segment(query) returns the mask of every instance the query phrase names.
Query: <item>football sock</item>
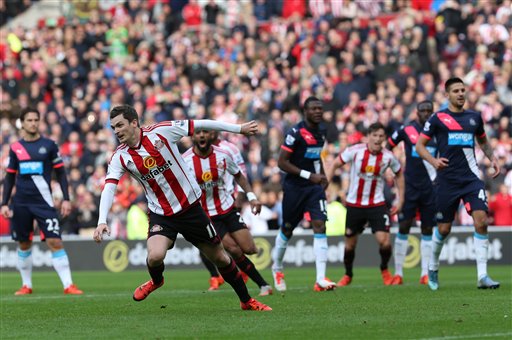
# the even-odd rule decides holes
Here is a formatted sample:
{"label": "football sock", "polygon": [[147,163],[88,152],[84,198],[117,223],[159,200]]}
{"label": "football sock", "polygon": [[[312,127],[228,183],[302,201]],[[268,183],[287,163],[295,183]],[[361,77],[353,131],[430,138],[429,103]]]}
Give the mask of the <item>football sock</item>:
{"label": "football sock", "polygon": [[420,244],[421,256],[421,276],[427,275],[428,273],[428,265],[430,258],[432,254],[432,235],[423,235],[422,233],[421,238]]}
{"label": "football sock", "polygon": [[429,270],[437,271],[439,268],[439,259],[446,237],[441,235],[438,230],[438,228],[434,228],[434,231],[432,237],[432,248],[431,257],[429,263]]}
{"label": "football sock", "polygon": [[211,277],[217,277],[220,275],[217,268],[214,263],[209,260],[205,255],[200,252],[200,257],[204,265],[209,272]]}
{"label": "football sock", "polygon": [[316,269],[316,282],[320,282],[320,281],[325,279],[326,275],[326,268],[328,247],[326,234],[314,234],[314,238],[313,245],[315,257]]}
{"label": "football sock", "polygon": [[353,275],[353,263],[355,256],[355,250],[349,250],[345,249],[344,253],[344,257],[345,273],[347,276],[352,277]]}
{"label": "football sock", "polygon": [[22,285],[32,288],[32,280],[31,278],[33,262],[32,257],[32,253],[31,249],[26,250],[22,250],[18,249],[18,259],[17,264],[21,275],[22,281]]}
{"label": "football sock", "polygon": [[488,249],[489,243],[488,238],[488,234],[480,234],[476,232],[474,234],[474,245],[475,253],[477,268],[477,278],[479,279],[482,277],[487,275],[487,269]]}
{"label": "football sock", "polygon": [[72,284],[71,272],[70,269],[69,260],[65,249],[61,249],[52,253],[52,263],[54,268],[59,276],[64,288],[70,287],[68,286]]}
{"label": "football sock", "polygon": [[250,300],[250,296],[241,274],[234,262],[230,256],[230,264],[225,267],[219,268],[220,273],[226,282],[230,284],[235,291],[239,298],[241,302],[246,302]]}
{"label": "football sock", "polygon": [[379,248],[379,252],[381,256],[381,260],[380,269],[381,271],[387,269],[388,269],[388,264],[392,254],[392,247],[390,246],[386,247],[381,247]]}
{"label": "football sock", "polygon": [[156,285],[160,284],[163,280],[163,272],[165,268],[165,266],[163,262],[159,265],[155,267],[150,267],[147,261],[146,259],[146,262],[148,270],[148,271],[154,284]]}
{"label": "football sock", "polygon": [[403,265],[406,255],[408,244],[408,234],[397,233],[394,244],[394,249],[395,275],[403,276]]}
{"label": "football sock", "polygon": [[283,267],[283,260],[286,250],[288,242],[288,238],[280,231],[276,237],[275,244],[275,250],[273,254],[273,263],[272,270],[275,271],[282,271]]}
{"label": "football sock", "polygon": [[247,274],[256,284],[260,287],[268,285],[268,284],[265,280],[260,274],[258,270],[254,266],[253,262],[244,255],[243,254],[240,258],[236,259],[236,264],[240,270]]}

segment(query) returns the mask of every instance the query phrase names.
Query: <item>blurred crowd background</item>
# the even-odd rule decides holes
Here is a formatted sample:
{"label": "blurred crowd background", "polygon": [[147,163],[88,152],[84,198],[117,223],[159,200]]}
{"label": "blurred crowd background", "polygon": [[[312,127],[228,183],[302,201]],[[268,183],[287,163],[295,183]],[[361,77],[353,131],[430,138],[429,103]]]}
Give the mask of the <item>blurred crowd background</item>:
{"label": "blurred crowd background", "polygon": [[[41,133],[57,142],[66,165],[74,210],[61,224],[65,234],[84,234],[97,224],[99,199],[109,159],[117,144],[109,124],[109,109],[123,103],[133,105],[139,113],[143,125],[174,119],[212,119],[230,122],[259,121],[260,134],[250,138],[233,135],[224,136],[243,150],[249,179],[265,208],[258,218],[245,213],[246,221],[255,234],[278,228],[280,220],[281,180],[283,175],[277,167],[277,159],[285,131],[302,119],[301,104],[311,94],[324,100],[328,147],[325,159],[327,166],[346,146],[365,141],[365,130],[372,122],[381,121],[388,129],[387,134],[416,118],[416,103],[427,99],[434,101],[436,111],[447,106],[443,85],[450,76],[462,77],[468,87],[467,108],[480,111],[486,124],[486,131],[501,166],[501,172],[496,179],[490,180],[487,160],[478,148],[477,157],[487,189],[491,213],[489,223],[495,225],[512,225],[512,29],[512,0],[477,1],[473,0],[354,0],[108,0],[85,1],[61,0],[61,15],[58,19],[39,20],[33,29],[11,24],[12,20],[36,2],[0,0],[1,125],[0,172],[3,180],[8,159],[9,144],[20,138],[16,122],[20,109],[29,106],[37,108],[42,116]],[[142,188],[126,175],[118,186],[118,193],[109,219],[114,238],[144,238],[145,203]],[[341,183],[349,179],[347,169],[342,170],[328,187],[331,229],[343,223],[343,207],[339,202]],[[461,209],[455,224],[472,225],[472,219]],[[57,207],[62,197],[59,184],[52,185]],[[180,146],[183,151],[192,145],[186,137]],[[389,203],[393,200],[392,178],[390,174]],[[3,220],[3,233],[8,233],[8,221]],[[395,153],[403,159],[403,152],[397,147]]]}

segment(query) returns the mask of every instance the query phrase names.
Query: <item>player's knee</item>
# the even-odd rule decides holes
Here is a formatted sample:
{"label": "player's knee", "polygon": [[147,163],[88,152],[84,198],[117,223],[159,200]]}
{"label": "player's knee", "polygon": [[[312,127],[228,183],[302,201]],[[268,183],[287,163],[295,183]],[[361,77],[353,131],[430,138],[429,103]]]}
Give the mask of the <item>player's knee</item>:
{"label": "player's knee", "polygon": [[55,251],[57,251],[63,249],[63,244],[61,239],[53,238],[49,238],[51,239],[46,239],[46,242],[49,249],[54,252]]}
{"label": "player's knee", "polygon": [[243,254],[242,250],[239,247],[235,246],[225,246],[226,251],[235,259],[241,257]]}
{"label": "player's knee", "polygon": [[421,229],[421,234],[427,236],[431,236],[433,232],[433,227],[431,226],[423,226],[422,224]]}
{"label": "player's knee", "polygon": [[31,250],[32,242],[33,241],[21,241],[20,240],[19,245],[20,250],[25,251],[29,250],[30,248]]}
{"label": "player's knee", "polygon": [[165,253],[162,253],[158,251],[152,250],[151,252],[148,248],[148,252],[147,259],[149,265],[152,266],[158,265],[163,262],[163,261],[165,257]]}
{"label": "player's knee", "polygon": [[257,253],[258,251],[255,245],[253,244],[251,245],[243,248],[243,253],[247,255],[252,255]]}

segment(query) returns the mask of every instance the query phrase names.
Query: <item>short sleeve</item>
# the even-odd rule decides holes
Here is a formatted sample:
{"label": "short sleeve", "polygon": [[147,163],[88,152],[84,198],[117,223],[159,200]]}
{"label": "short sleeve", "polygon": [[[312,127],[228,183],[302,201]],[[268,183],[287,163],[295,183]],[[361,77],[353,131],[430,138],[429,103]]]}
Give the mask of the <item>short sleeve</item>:
{"label": "short sleeve", "polygon": [[433,115],[429,118],[429,119],[424,125],[422,132],[422,135],[426,136],[429,140],[430,139],[435,135],[437,128],[437,124],[439,120],[437,113]]}
{"label": "short sleeve", "polygon": [[478,124],[475,131],[475,136],[479,138],[484,136],[485,134],[485,132],[483,120],[481,114],[479,114],[478,117]]}
{"label": "short sleeve", "polygon": [[395,174],[398,173],[401,169],[401,165],[399,161],[396,157],[392,156],[391,155],[390,166],[389,166],[391,169]]}
{"label": "short sleeve", "polygon": [[227,170],[230,174],[235,175],[242,171],[241,170],[237,163],[235,161],[231,156],[227,155],[226,154],[225,160],[226,158],[226,166]]}
{"label": "short sleeve", "polygon": [[295,148],[295,146],[297,142],[297,130],[298,129],[294,128],[290,130],[289,130],[285,137],[284,142],[281,148],[292,153]]}
{"label": "short sleeve", "polygon": [[19,163],[15,153],[11,147],[9,150],[9,154],[8,165],[6,171],[11,173],[15,173],[18,171]]}
{"label": "short sleeve", "polygon": [[161,134],[172,142],[177,142],[183,137],[192,135],[194,130],[193,124],[193,120],[178,120],[174,121],[166,121],[155,125],[155,133]]}
{"label": "short sleeve", "polygon": [[397,146],[403,139],[403,127],[398,130],[395,130],[391,136],[388,139],[389,144],[393,147]]}
{"label": "short sleeve", "polygon": [[340,158],[343,162],[344,163],[349,163],[352,161],[354,154],[354,148],[352,147],[348,147],[340,154]]}
{"label": "short sleeve", "polygon": [[60,155],[59,148],[56,143],[52,141],[52,145],[50,153],[50,157],[53,167],[55,168],[63,166],[63,161]]}

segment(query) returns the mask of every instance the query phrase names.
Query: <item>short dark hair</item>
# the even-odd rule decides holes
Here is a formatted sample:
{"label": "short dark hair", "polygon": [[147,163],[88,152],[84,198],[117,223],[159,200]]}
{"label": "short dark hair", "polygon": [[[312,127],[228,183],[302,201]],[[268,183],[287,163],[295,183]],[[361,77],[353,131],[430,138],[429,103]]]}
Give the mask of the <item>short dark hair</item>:
{"label": "short dark hair", "polygon": [[384,132],[386,131],[385,127],[382,123],[378,122],[371,124],[368,128],[367,134],[369,135],[370,134],[376,131],[381,129],[385,131]]}
{"label": "short dark hair", "polygon": [[110,112],[110,120],[111,120],[117,116],[122,114],[124,118],[128,120],[128,122],[132,122],[134,120],[138,121],[137,122],[137,126],[140,126],[137,112],[136,111],[132,106],[128,105],[121,105],[114,107]]}
{"label": "short dark hair", "polygon": [[433,102],[429,100],[425,100],[417,104],[417,110],[420,110],[420,107],[423,106],[427,105],[431,107],[433,110]]}
{"label": "short dark hair", "polygon": [[323,102],[315,96],[309,96],[304,102],[303,108],[304,112],[308,106],[311,102],[317,102],[315,101]]}
{"label": "short dark hair", "polygon": [[465,85],[462,79],[461,79],[457,77],[451,77],[453,78],[449,78],[445,83],[445,91],[448,92],[451,85],[458,83]]}
{"label": "short dark hair", "polygon": [[30,107],[28,107],[21,110],[20,115],[19,117],[22,122],[24,121],[26,115],[29,113],[33,112],[37,114],[38,118],[40,118],[40,113],[37,109]]}

